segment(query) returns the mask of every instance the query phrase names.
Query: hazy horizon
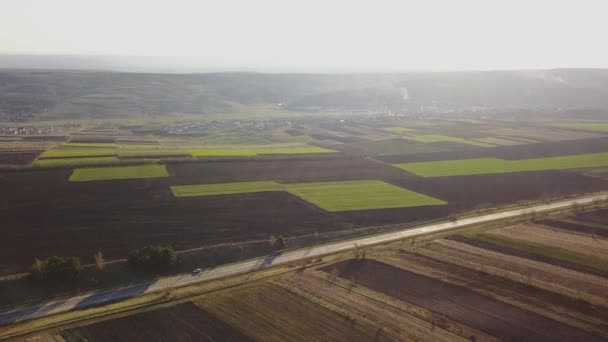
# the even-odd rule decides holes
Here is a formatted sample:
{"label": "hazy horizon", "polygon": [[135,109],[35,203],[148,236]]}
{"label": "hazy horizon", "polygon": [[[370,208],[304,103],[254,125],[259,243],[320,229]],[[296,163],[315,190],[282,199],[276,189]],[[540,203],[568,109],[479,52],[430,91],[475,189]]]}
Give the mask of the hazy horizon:
{"label": "hazy horizon", "polygon": [[93,2],[24,0],[0,3],[0,52],[4,61],[0,67],[13,67],[5,61],[13,57],[33,56],[34,61],[12,61],[28,68],[48,68],[39,57],[77,59],[93,68],[123,71],[200,72],[217,71],[302,72],[384,72],[506,70],[569,68],[608,68],[608,49],[601,44],[603,33],[608,31],[608,23],[601,18],[606,5],[599,1],[588,1],[583,4],[566,1],[505,2],[473,0],[457,2],[441,1],[368,1],[294,2],[273,0],[252,2],[233,0],[220,2],[183,0],[170,2],[116,1]]}

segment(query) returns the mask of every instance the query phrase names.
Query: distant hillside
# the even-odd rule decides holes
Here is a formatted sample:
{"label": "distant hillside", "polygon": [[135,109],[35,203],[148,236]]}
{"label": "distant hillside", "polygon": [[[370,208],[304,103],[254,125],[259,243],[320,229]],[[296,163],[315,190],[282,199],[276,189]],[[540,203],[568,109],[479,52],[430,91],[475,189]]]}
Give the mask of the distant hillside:
{"label": "distant hillside", "polygon": [[272,74],[250,73],[158,74],[81,71],[50,71],[10,70],[0,71],[0,120],[25,121],[40,115],[50,119],[123,117],[145,114],[186,113],[191,114],[228,113],[239,107],[260,104],[275,106],[282,109],[302,111],[317,110],[374,111],[441,111],[474,109],[572,109],[605,112],[608,108],[608,70],[573,69],[558,70],[389,74]]}

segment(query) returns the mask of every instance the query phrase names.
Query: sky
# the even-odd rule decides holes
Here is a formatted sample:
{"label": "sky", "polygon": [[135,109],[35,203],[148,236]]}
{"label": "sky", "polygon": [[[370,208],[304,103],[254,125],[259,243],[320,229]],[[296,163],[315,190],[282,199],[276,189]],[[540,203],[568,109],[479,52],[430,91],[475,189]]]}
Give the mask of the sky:
{"label": "sky", "polygon": [[528,0],[398,0],[345,1],[341,0],[191,0],[155,1],[151,0],[0,0],[0,54],[34,54],[134,56],[179,57],[205,65],[244,69],[276,68],[282,70],[342,70],[383,71],[520,69],[566,67],[608,67],[608,46],[606,42],[608,1],[583,0],[562,1]]}

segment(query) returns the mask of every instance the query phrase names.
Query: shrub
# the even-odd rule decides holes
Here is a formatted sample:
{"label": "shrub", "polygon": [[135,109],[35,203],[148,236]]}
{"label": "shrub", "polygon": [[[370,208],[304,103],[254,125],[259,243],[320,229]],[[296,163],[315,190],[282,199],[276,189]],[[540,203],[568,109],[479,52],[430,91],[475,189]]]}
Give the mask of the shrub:
{"label": "shrub", "polygon": [[82,267],[79,259],[75,257],[68,257],[52,256],[44,260],[36,259],[31,271],[33,278],[40,280],[46,280],[50,282],[59,284],[75,280],[77,279],[82,269]]}
{"label": "shrub", "polygon": [[130,252],[128,258],[128,263],[131,268],[137,271],[151,272],[155,273],[169,270],[175,263],[177,258],[175,252],[171,246],[165,246],[167,247],[148,245],[141,249],[136,249]]}
{"label": "shrub", "polygon": [[283,236],[278,236],[275,240],[273,244],[275,249],[278,250],[284,250],[287,246],[285,239]]}

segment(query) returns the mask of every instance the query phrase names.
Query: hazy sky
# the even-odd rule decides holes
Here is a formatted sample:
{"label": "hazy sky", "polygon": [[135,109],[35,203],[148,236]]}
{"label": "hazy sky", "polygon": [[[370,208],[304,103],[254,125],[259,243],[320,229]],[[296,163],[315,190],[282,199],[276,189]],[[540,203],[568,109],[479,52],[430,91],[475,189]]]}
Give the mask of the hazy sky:
{"label": "hazy sky", "polygon": [[73,54],[155,56],[188,56],[198,58],[202,61],[224,65],[294,67],[313,69],[331,67],[388,70],[419,70],[574,67],[608,67],[608,42],[607,1],[511,0],[402,0],[396,1],[374,0],[367,1],[347,0],[219,0],[215,1],[91,0],[0,0],[0,53]]}

